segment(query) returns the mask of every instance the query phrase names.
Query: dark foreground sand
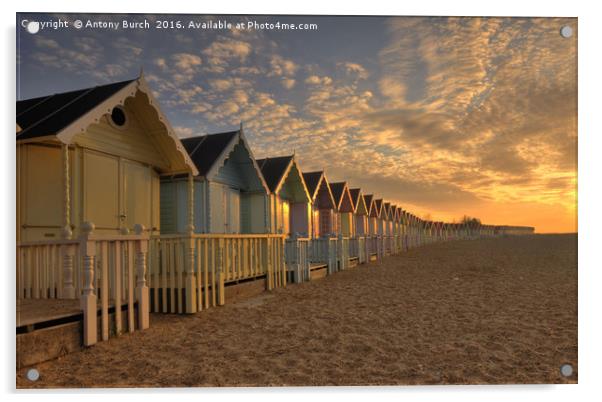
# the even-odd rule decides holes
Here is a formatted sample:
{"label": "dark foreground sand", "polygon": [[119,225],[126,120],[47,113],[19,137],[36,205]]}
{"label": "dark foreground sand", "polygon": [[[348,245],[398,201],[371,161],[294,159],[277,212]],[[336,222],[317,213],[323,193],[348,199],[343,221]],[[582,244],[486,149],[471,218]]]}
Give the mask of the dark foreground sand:
{"label": "dark foreground sand", "polygon": [[[36,366],[41,374],[40,380],[33,384],[25,379],[25,369],[17,372],[17,387],[112,387],[338,385],[559,383],[577,383],[577,235],[538,236],[451,242],[428,246],[386,259],[382,265],[362,265],[315,282],[288,286],[256,298],[189,316],[151,315],[151,329],[100,343],[96,347]],[[564,363],[572,364],[576,372],[568,379],[560,376],[559,367]]]}

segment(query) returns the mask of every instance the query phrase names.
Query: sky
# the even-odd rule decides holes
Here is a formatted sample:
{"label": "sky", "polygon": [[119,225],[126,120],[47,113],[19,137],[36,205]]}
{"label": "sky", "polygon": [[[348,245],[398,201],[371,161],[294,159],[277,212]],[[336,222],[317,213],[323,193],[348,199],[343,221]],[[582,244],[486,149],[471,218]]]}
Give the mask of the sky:
{"label": "sky", "polygon": [[[324,169],[330,181],[345,181],[429,220],[458,221],[466,214],[489,224],[534,226],[538,232],[577,232],[577,20],[573,18],[500,18],[162,15],[17,14],[17,100],[138,77],[141,68],[161,107],[181,138],[236,129],[241,123],[256,158],[295,154],[304,172]],[[21,27],[22,20],[47,22],[70,21],[69,28],[45,27],[33,35]],[[317,24],[317,30],[261,29],[256,24]],[[73,28],[74,20],[119,23],[119,29]],[[228,21],[232,29],[188,29],[188,22]],[[150,23],[149,29],[122,29],[122,21]],[[165,21],[183,24],[180,28],[156,29]],[[560,28],[569,25],[574,33],[569,39],[560,35]]]}

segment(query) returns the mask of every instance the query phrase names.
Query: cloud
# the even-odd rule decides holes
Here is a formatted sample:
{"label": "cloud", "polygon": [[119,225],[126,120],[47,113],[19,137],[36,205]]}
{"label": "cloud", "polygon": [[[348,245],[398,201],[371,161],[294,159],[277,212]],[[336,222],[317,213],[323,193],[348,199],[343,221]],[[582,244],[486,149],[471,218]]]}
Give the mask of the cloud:
{"label": "cloud", "polygon": [[197,71],[197,67],[201,65],[202,61],[200,57],[196,55],[187,53],[177,53],[172,55],[171,59],[172,59],[177,70],[181,73],[187,75],[192,75]]}
{"label": "cloud", "polygon": [[243,41],[225,37],[221,37],[221,38],[213,42],[206,48],[201,53],[207,57],[210,70],[211,68],[213,72],[222,73],[231,60],[237,60],[239,63],[245,61],[252,51],[251,46],[249,43]]}
{"label": "cloud", "polygon": [[296,82],[296,80],[291,78],[287,78],[283,77],[281,81],[283,87],[290,90],[291,89],[295,86]]}
{"label": "cloud", "polygon": [[359,63],[347,62],[339,63],[338,62],[338,66],[343,68],[347,74],[356,77],[360,79],[364,79],[368,78],[369,74],[367,70]]}
{"label": "cloud", "polygon": [[310,75],[312,76],[307,77],[305,81],[306,84],[313,85],[319,85],[326,86],[331,85],[333,81],[330,77],[326,76],[321,77],[316,75]]}
{"label": "cloud", "polygon": [[271,71],[269,75],[282,76],[294,76],[299,67],[298,65],[291,60],[285,59],[278,55],[273,55],[270,61]]}

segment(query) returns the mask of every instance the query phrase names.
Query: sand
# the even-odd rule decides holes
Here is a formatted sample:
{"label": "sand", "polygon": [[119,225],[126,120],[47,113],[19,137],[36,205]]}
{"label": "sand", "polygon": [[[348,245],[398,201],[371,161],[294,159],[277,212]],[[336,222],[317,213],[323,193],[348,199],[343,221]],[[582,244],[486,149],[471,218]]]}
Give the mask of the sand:
{"label": "sand", "polygon": [[[440,243],[412,250],[399,256],[387,257],[382,264],[362,265],[314,282],[288,286],[251,299],[187,316],[152,314],[150,329],[102,342],[92,348],[35,366],[42,374],[38,382],[32,383],[25,379],[26,368],[17,372],[17,387],[114,387],[346,385],[465,384],[548,383],[577,383],[577,235],[537,235],[533,236]],[[569,362],[575,370],[571,378],[562,377],[559,367]]]}

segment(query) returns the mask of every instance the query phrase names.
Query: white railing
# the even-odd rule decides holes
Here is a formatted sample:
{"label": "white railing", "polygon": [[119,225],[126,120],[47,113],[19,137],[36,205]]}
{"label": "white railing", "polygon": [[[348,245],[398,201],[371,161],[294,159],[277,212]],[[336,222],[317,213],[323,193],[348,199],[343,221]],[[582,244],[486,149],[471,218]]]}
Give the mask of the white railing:
{"label": "white railing", "polygon": [[285,259],[288,273],[290,274],[292,282],[299,283],[310,280],[310,261],[309,256],[310,238],[290,238],[286,239],[285,248]]}
{"label": "white railing", "polygon": [[329,275],[337,271],[337,239],[333,237],[324,237],[320,238],[312,239],[310,243],[310,254],[309,252],[310,263],[314,263],[327,264],[327,271]]}
{"label": "white railing", "polygon": [[350,258],[357,258],[359,264],[364,264],[367,260],[367,252],[366,239],[363,235],[358,237],[352,238],[349,239],[349,254]]}
{"label": "white railing", "polygon": [[212,306],[225,304],[225,283],[254,279],[265,277],[267,290],[286,286],[286,270],[284,250],[285,235],[272,234],[177,234],[175,235],[160,235],[151,240],[151,258],[147,280],[150,289],[152,310],[156,312],[173,313],[193,313]]}
{"label": "white railing", "polygon": [[81,293],[81,284],[78,249],[79,242],[75,240],[57,240],[53,241],[42,241],[22,242],[17,244],[16,299],[44,299],[48,298],[67,299],[72,299]]}
{"label": "white railing", "polygon": [[101,340],[108,340],[113,326],[115,335],[119,335],[126,327],[128,332],[149,328],[149,295],[146,283],[146,275],[148,244],[149,239],[142,225],[135,225],[135,234],[111,236],[93,234],[94,224],[84,223],[80,240],[81,268],[82,277],[81,304],[84,316],[84,345],[89,346],[98,342],[97,314],[100,306],[101,326]]}
{"label": "white railing", "polygon": [[[89,346],[98,342],[98,314],[100,311],[100,335],[103,341],[109,339],[110,334],[120,335],[125,325],[130,333],[137,329],[146,329],[149,325],[148,289],[145,283],[148,238],[142,225],[135,225],[136,234],[111,236],[95,235],[93,223],[86,222],[81,226],[82,234],[78,240],[65,240],[30,242],[25,242],[17,244],[17,299],[39,299],[52,298],[73,299],[80,298],[80,303],[83,313],[84,345]],[[121,312],[125,306],[125,315]]]}
{"label": "white railing", "polygon": [[346,270],[349,266],[349,260],[350,256],[349,251],[349,238],[345,237],[339,236],[337,240],[337,248],[338,270]]}

